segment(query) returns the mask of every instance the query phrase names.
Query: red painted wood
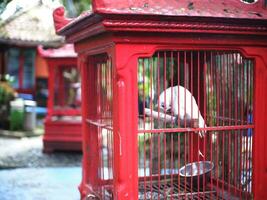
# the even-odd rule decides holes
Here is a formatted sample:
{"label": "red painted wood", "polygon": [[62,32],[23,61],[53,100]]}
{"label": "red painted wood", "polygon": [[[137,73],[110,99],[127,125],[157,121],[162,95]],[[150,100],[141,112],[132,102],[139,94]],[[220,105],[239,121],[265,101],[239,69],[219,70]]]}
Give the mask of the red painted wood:
{"label": "red painted wood", "polygon": [[60,7],[54,10],[56,11],[53,12],[54,24],[55,30],[57,31],[63,27],[67,24],[71,22],[71,19],[68,19],[64,17],[65,12],[64,7]]}
{"label": "red painted wood", "polygon": [[[90,141],[90,134],[88,138],[88,135],[85,133],[89,133],[89,128],[87,123],[86,122],[86,118],[88,117],[89,113],[89,109],[87,109],[87,105],[89,105],[84,101],[82,101],[82,110],[81,112],[82,116],[87,116],[82,118],[82,141],[83,139],[82,147],[82,151],[85,152],[89,152],[86,154],[88,155],[83,157],[82,164],[82,168],[85,169],[89,169],[90,155],[89,155],[91,151],[90,151],[89,147],[91,146]],[[89,76],[90,68],[88,69],[89,66],[87,61],[84,57],[80,57],[79,66],[81,73],[82,80],[88,80],[88,84],[82,84],[82,99],[89,99],[89,95],[88,91],[91,86],[91,82]],[[83,198],[89,193],[93,191],[88,191],[87,186],[90,177],[95,177],[88,174],[90,174],[89,170],[83,170],[83,174],[82,178],[81,183],[79,186],[80,193],[82,198]]]}
{"label": "red painted wood", "polygon": [[43,151],[47,153],[50,153],[57,150],[62,150],[81,151],[82,140],[81,137],[81,122],[72,123],[68,122],[55,122],[48,119],[46,119],[45,124],[45,133],[43,137]]}
{"label": "red painted wood", "polygon": [[[66,108],[65,89],[62,73],[64,69],[69,69],[73,67],[77,68],[77,58],[72,45],[67,45],[59,49],[49,49],[45,50],[41,47],[38,47],[39,54],[45,58],[48,64],[49,77],[48,78],[48,86],[49,94],[47,104],[48,113],[45,119],[45,133],[43,139],[44,148],[44,152],[51,152],[57,150],[69,150],[82,151],[82,138],[81,134],[82,130],[82,124],[81,120],[73,119],[62,120],[63,118],[70,117],[76,117],[81,115],[81,111],[80,108]],[[60,108],[56,108],[55,101],[55,92],[59,93],[56,100],[59,102]],[[60,79],[59,80],[59,91],[55,91],[56,80]]]}
{"label": "red painted wood", "polygon": [[[253,4],[245,4],[240,1],[232,0],[218,0],[214,1],[204,0],[200,1],[196,0],[186,1],[188,0],[178,0],[180,1],[172,0],[159,0],[156,2],[152,0],[143,1],[141,0],[130,1],[120,0],[108,1],[110,0],[96,0],[92,1],[93,9],[95,13],[105,14],[109,14],[144,15],[155,15],[178,16],[191,16],[189,17],[197,16],[223,18],[248,18],[255,19],[260,18],[256,13],[261,13],[265,18],[267,13],[264,7],[264,0],[260,0]],[[249,13],[253,10],[255,13]]]}
{"label": "red painted wood", "polygon": [[[266,89],[267,81],[267,44],[266,39],[267,31],[266,10],[263,5],[264,1],[259,1],[253,5],[246,5],[238,1],[219,1],[208,3],[200,1],[192,1],[193,4],[188,5],[188,1],[157,1],[159,12],[155,12],[156,5],[155,1],[147,1],[144,5],[143,1],[132,2],[120,0],[116,1],[94,0],[93,5],[94,13],[84,15],[64,27],[60,27],[59,33],[66,36],[67,41],[74,42],[82,72],[82,84],[83,150],[84,156],[82,181],[80,187],[81,199],[89,195],[103,196],[102,190],[107,182],[112,189],[114,199],[138,199],[138,143],[137,138],[139,133],[138,128],[138,108],[137,68],[138,58],[150,57],[159,50],[200,51],[240,51],[244,57],[255,60],[254,107],[253,114],[254,126],[247,126],[242,128],[254,128],[253,143],[253,183],[252,190],[254,200],[267,199],[267,168],[266,145],[267,141],[265,120],[267,115],[266,99],[267,95]],[[101,156],[100,139],[98,128],[101,129],[101,123],[91,124],[87,121],[97,120],[99,116],[97,110],[99,100],[95,92],[98,84],[96,64],[101,57],[104,61],[108,56],[112,62],[113,72],[112,79],[114,88],[113,89],[112,123],[113,137],[113,179],[104,181],[98,176],[104,164],[98,162]],[[205,154],[209,147],[203,146],[202,141],[194,136],[186,138],[191,144],[188,149],[195,154],[192,146],[199,146]],[[233,190],[242,192],[240,188],[231,188],[224,181],[212,180],[210,184],[217,188],[228,187],[224,192]],[[237,127],[207,127],[207,131],[218,130],[224,131],[241,128]],[[203,80],[199,80],[199,86],[191,89],[198,94],[204,92]],[[184,13],[177,13],[177,8],[184,8]],[[190,160],[201,160],[202,158],[191,156]],[[239,153],[241,149],[235,149],[235,154]],[[205,105],[201,105],[201,110],[205,110]],[[230,12],[236,9],[240,10],[234,13]],[[162,130],[155,130],[155,135]],[[228,140],[223,136],[224,142]],[[222,170],[227,171],[227,166]],[[224,109],[229,105],[223,105]],[[236,198],[242,199],[242,195]]]}

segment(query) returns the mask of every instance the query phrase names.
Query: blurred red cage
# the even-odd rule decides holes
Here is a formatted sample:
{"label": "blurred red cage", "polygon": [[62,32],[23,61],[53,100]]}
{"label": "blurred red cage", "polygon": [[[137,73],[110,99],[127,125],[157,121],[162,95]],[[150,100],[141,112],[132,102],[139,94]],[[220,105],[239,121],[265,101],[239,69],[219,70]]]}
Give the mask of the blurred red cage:
{"label": "blurred red cage", "polygon": [[48,87],[49,91],[47,107],[48,111],[44,124],[45,131],[43,139],[43,152],[50,153],[57,150],[82,151],[82,138],[81,109],[80,74],[77,65],[77,55],[74,51],[72,44],[65,44],[64,46],[54,49],[45,49],[41,46],[38,47],[38,51],[41,56],[44,57],[48,65],[49,76],[48,77]]}

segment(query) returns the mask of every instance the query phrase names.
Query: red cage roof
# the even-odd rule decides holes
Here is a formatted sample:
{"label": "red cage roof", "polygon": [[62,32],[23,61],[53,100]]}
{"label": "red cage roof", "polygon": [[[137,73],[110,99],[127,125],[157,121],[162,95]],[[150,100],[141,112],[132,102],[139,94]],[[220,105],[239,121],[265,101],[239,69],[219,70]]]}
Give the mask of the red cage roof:
{"label": "red cage roof", "polygon": [[259,0],[252,4],[245,3],[240,0],[160,0],[156,1],[148,0],[92,0],[93,12],[86,12],[75,19],[66,19],[64,16],[64,8],[62,7],[55,10],[53,14],[56,29],[59,34],[67,36],[68,42],[73,42],[107,31],[130,31],[153,32],[208,32],[230,34],[246,34],[267,35],[267,10],[264,0]]}
{"label": "red cage roof", "polygon": [[132,14],[153,15],[176,16],[190,16],[213,17],[235,18],[258,19],[267,19],[267,11],[263,1],[259,0],[255,3],[250,4],[242,2],[241,0],[156,0],[158,1],[152,0],[92,0],[94,13],[117,14]]}
{"label": "red cage roof", "polygon": [[45,49],[41,46],[38,46],[38,52],[42,57],[49,58],[73,58],[77,57],[77,55],[74,50],[73,44],[67,44],[59,48],[53,49],[54,48]]}

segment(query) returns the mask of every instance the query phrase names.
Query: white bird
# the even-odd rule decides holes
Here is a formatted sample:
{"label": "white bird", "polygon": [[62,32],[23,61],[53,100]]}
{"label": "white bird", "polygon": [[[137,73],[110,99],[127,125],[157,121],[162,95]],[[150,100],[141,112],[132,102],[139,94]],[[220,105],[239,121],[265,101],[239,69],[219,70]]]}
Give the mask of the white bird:
{"label": "white bird", "polygon": [[[198,127],[201,128],[207,127],[206,126],[204,119],[201,114],[195,99],[189,90],[188,90],[182,86],[173,86],[175,87],[170,87],[168,88],[160,94],[159,99],[159,107],[163,109],[165,113],[170,112],[177,116],[178,118],[183,120],[190,119],[198,119]],[[205,131],[198,132],[201,137],[203,136]]]}

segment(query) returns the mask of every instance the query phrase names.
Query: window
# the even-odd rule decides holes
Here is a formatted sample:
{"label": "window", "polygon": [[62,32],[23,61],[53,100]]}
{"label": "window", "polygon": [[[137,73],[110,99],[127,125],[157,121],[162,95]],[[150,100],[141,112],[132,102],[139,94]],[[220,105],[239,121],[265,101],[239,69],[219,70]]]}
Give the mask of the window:
{"label": "window", "polygon": [[8,66],[7,70],[8,74],[12,77],[12,86],[16,89],[32,89],[34,88],[35,80],[34,62],[35,58],[35,50],[33,49],[28,49],[10,48],[8,51],[7,68]]}
{"label": "window", "polygon": [[9,49],[8,54],[8,66],[7,70],[8,74],[12,77],[12,87],[17,88],[19,88],[19,53],[18,49]]}
{"label": "window", "polygon": [[61,108],[65,107],[79,108],[81,104],[81,94],[80,79],[80,75],[76,67],[77,66],[60,66],[59,68],[55,69],[54,96],[54,106],[57,108],[61,107]]}

